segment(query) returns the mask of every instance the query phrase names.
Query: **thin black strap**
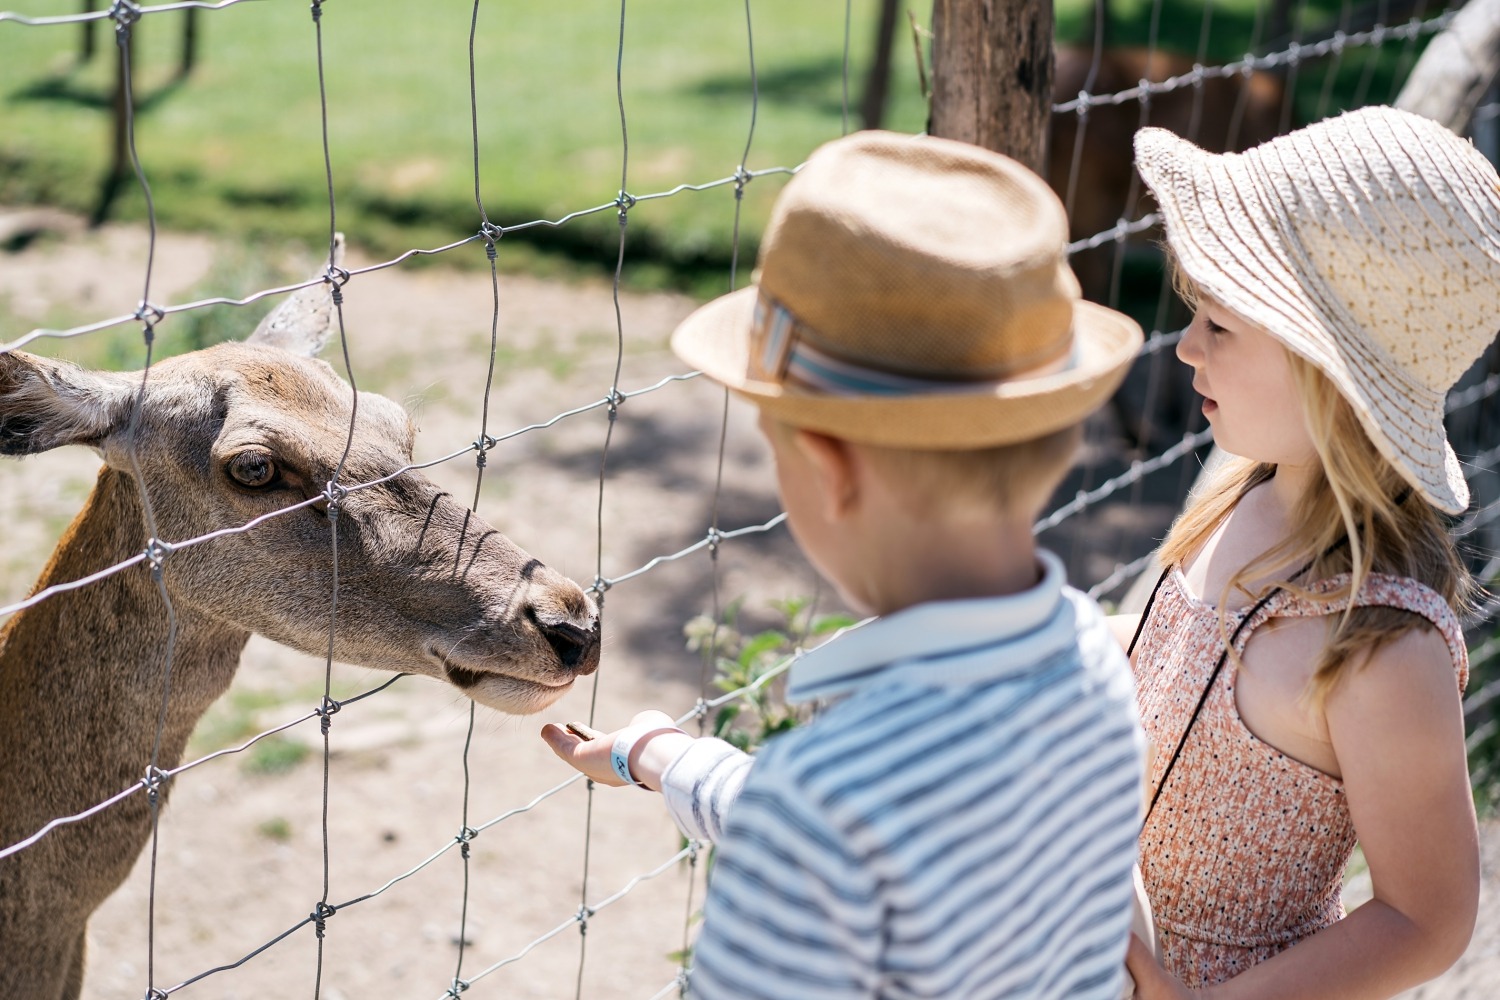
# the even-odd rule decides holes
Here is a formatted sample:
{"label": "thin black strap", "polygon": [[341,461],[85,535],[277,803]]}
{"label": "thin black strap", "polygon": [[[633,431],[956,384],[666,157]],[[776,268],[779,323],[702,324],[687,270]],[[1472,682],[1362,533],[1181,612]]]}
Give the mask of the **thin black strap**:
{"label": "thin black strap", "polygon": [[[1185,745],[1187,738],[1203,707],[1236,641],[1255,616],[1283,589],[1278,585],[1265,594],[1252,606],[1231,635],[1229,641],[1220,655],[1203,689],[1192,713],[1153,793],[1145,818],[1147,822],[1155,806]],[[1314,563],[1310,561],[1287,579],[1296,579],[1310,570]],[[1137,630],[1137,639],[1151,606],[1149,602]],[[1170,570],[1170,566],[1157,583],[1158,589]],[[1341,545],[1341,541],[1330,548],[1329,553]],[[1132,652],[1135,644],[1133,639],[1131,646]],[[1156,595],[1153,590],[1152,602]]]}
{"label": "thin black strap", "polygon": [[1145,818],[1148,821],[1186,742],[1188,735],[1197,719],[1227,659],[1229,651],[1250,621],[1282,588],[1277,586],[1263,596],[1253,605],[1232,634],[1227,645],[1221,653],[1203,689],[1192,713],[1153,793]]}
{"label": "thin black strap", "polygon": [[1136,647],[1160,589],[1170,572],[1172,568],[1169,564],[1162,572],[1153,588],[1140,616],[1134,633],[1126,651],[1128,657],[1133,656]]}

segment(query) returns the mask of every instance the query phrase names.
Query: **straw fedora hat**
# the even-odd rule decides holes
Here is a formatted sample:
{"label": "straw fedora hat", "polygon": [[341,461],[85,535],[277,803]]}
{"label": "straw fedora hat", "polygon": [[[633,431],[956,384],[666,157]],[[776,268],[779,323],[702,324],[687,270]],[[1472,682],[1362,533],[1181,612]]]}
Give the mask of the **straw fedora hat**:
{"label": "straw fedora hat", "polygon": [[1240,154],[1211,154],[1162,129],[1144,129],[1135,136],[1137,167],[1161,206],[1168,244],[1187,275],[1209,298],[1266,331],[1319,368],[1348,400],[1380,453],[1435,507],[1456,515],[1468,506],[1469,490],[1444,430],[1445,393],[1493,341],[1500,326],[1500,177],[1475,147],[1432,121],[1389,107],[1369,107],[1308,126]]}
{"label": "straw fedora hat", "polygon": [[961,142],[862,131],[819,147],[779,196],[761,244],[757,284],[717,299],[690,315],[674,332],[672,346],[680,357],[783,422],[863,443],[935,450],[983,448],[1036,438],[1078,422],[1103,403],[1120,383],[1143,338],[1137,324],[1120,314],[1084,301],[1065,259],[1066,219],[1060,202],[1040,178],[1006,157]]}

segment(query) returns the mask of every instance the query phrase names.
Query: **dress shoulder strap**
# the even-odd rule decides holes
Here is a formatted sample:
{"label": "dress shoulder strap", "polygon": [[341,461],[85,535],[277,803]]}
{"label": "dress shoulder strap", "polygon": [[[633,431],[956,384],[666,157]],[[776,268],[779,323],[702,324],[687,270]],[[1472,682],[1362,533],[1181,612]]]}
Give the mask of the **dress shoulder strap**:
{"label": "dress shoulder strap", "polygon": [[[1428,586],[1412,578],[1377,573],[1368,575],[1353,601],[1354,607],[1388,607],[1418,615],[1433,625],[1448,646],[1461,689],[1466,686],[1468,678],[1468,655],[1461,622],[1449,603]],[[1241,651],[1255,629],[1272,618],[1319,617],[1342,613],[1350,604],[1349,595],[1333,596],[1348,586],[1350,575],[1345,573],[1308,584],[1304,589],[1313,596],[1305,596],[1284,591],[1246,618],[1237,646]]]}

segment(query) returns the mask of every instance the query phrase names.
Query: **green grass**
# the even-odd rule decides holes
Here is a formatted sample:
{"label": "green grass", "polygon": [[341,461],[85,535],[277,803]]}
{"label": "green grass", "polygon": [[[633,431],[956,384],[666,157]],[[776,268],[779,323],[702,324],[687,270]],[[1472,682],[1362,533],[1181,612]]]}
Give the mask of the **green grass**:
{"label": "green grass", "polygon": [[[137,26],[138,147],[163,225],[248,236],[325,240],[328,223],[313,26],[305,2],[263,2],[202,14],[198,66],[186,80],[175,75],[183,14],[152,15]],[[327,3],[322,17],[331,146],[340,225],[356,243],[382,254],[449,242],[479,227],[473,188],[467,45],[471,5],[454,2],[413,7],[388,0],[361,0],[359,4]],[[491,219],[506,225],[612,202],[620,186],[621,141],[615,82],[619,5],[582,0],[573,5],[491,4],[481,8],[476,49],[482,196]],[[730,176],[741,159],[750,123],[749,67],[742,5],[658,0],[629,7],[623,69],[630,148],[627,189],[637,195]],[[0,25],[0,202],[42,201],[92,213],[109,163],[113,38],[101,24],[97,57],[79,64],[80,28]],[[761,97],[748,167],[793,165],[841,130],[842,4],[757,0],[752,6]],[[640,204],[630,214],[629,235],[635,282],[680,283],[680,274],[711,269],[722,284],[731,246],[734,198],[729,187]],[[528,230],[501,241],[508,260],[545,268],[538,254],[612,267],[619,229],[613,210],[562,227]],[[909,44],[900,47],[890,126],[919,131],[926,117]],[[746,235],[752,242],[780,181],[766,177],[746,188]],[[854,101],[875,29],[863,2],[853,25]],[[144,218],[144,199],[131,181],[113,206],[117,216]],[[24,13],[56,13],[56,4],[30,0],[17,6]],[[472,248],[466,259],[482,265],[482,249]]]}
{"label": "green grass", "polygon": [[[266,0],[200,14],[198,65],[187,78],[177,75],[184,12],[148,16],[136,28],[137,144],[163,226],[319,244],[329,228],[313,21],[304,0]],[[468,63],[471,4],[457,0],[414,7],[391,0],[329,1],[322,17],[333,178],[341,227],[355,244],[381,256],[447,243],[476,231]],[[620,7],[616,0],[582,0],[566,5],[492,3],[481,5],[475,46],[481,192],[490,218],[507,226],[610,203],[621,183],[621,136],[615,86]],[[629,142],[627,189],[637,195],[727,177],[741,161],[750,124],[750,71],[743,5],[656,0],[627,6],[622,73]],[[45,202],[92,214],[110,162],[115,43],[109,24],[96,25],[97,55],[80,63],[81,28],[0,26],[0,203]],[[759,101],[749,168],[795,165],[820,143],[840,134],[844,5],[830,0],[752,0]],[[709,295],[724,288],[733,243],[734,189],[727,187],[638,204],[630,213],[626,280],[636,287],[678,286]],[[619,228],[613,209],[559,226],[516,231],[501,241],[502,265],[537,272],[614,268]],[[888,128],[919,132],[927,120],[904,11],[896,42]],[[1367,52],[1343,58],[1324,108],[1326,61],[1298,74],[1298,120],[1341,106],[1360,88]],[[1254,36],[1256,0],[1215,2],[1206,61],[1218,64],[1242,56]],[[876,0],[860,0],[852,6],[850,95],[852,127],[875,34]],[[1197,52],[1203,7],[1192,0],[1165,0],[1156,37],[1165,48]],[[1150,0],[1113,0],[1111,34],[1114,44],[1145,44],[1152,33]],[[759,178],[746,189],[742,245],[750,255],[781,178]],[[1402,45],[1388,45],[1377,58],[1367,94],[1385,100],[1404,57]],[[1058,9],[1059,39],[1078,39],[1093,16],[1090,0],[1063,0]],[[1340,0],[1306,0],[1304,38],[1328,33],[1337,23]],[[114,217],[145,218],[144,199],[133,179],[126,179],[110,209]],[[15,0],[21,13],[58,13],[56,0]],[[483,267],[483,249],[470,246],[443,258]]]}

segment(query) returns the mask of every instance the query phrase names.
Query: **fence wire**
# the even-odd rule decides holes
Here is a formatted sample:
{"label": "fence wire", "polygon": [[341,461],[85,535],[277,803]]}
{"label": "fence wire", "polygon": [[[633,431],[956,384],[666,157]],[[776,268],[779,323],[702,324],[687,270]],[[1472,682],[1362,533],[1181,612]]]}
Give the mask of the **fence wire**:
{"label": "fence wire", "polygon": [[[330,287],[346,378],[359,399],[342,313],[343,289],[350,279],[478,243],[485,247],[491,280],[490,351],[476,439],[434,459],[409,464],[384,477],[359,483],[340,481],[356,432],[352,413],[340,464],[323,494],[239,524],[175,542],[159,538],[149,496],[144,498],[149,539],[144,551],[87,577],[54,585],[0,609],[0,616],[14,615],[53,597],[145,564],[159,586],[168,620],[176,624],[162,569],[176,552],[253,530],[270,520],[322,502],[328,507],[334,576],[322,700],[300,717],[189,762],[162,769],[158,757],[169,697],[175,628],[169,626],[156,742],[143,779],[80,813],[56,818],[16,844],[0,845],[0,859],[23,851],[60,828],[85,821],[141,793],[151,801],[151,877],[147,913],[146,1000],[164,998],[220,973],[238,969],[309,925],[318,939],[313,997],[323,990],[323,939],[334,914],[384,895],[456,850],[462,869],[458,948],[451,979],[440,997],[455,997],[575,926],[580,934],[575,996],[583,996],[588,921],[645,882],[688,863],[682,968],[652,999],[684,990],[690,934],[702,844],[691,842],[601,898],[589,888],[593,785],[575,774],[520,805],[470,825],[470,755],[475,719],[472,701],[459,766],[463,776],[457,832],[417,862],[368,891],[334,904],[330,881],[329,791],[332,778],[330,733],[334,715],[395,685],[402,673],[343,701],[332,695],[340,506],[351,494],[473,454],[476,465],[472,512],[477,514],[488,454],[497,445],[603,408],[608,416],[599,462],[594,583],[588,588],[601,607],[610,588],[633,582],[661,566],[707,551],[714,630],[706,663],[714,662],[723,608],[719,556],[723,544],[772,532],[784,523],[785,515],[723,531],[720,510],[727,432],[727,392],[723,397],[709,522],[704,536],[675,552],[654,556],[635,569],[606,576],[604,517],[610,446],[621,409],[629,400],[697,378],[696,371],[669,375],[640,389],[621,391],[625,336],[620,300],[630,211],[642,202],[730,188],[733,193],[733,241],[728,288],[737,287],[743,190],[755,177],[795,174],[800,165],[749,168],[760,98],[751,0],[744,3],[749,119],[743,152],[729,175],[642,195],[629,194],[629,132],[623,80],[627,18],[625,0],[620,2],[615,81],[620,125],[620,182],[616,198],[561,215],[505,225],[491,221],[481,191],[479,114],[474,43],[481,19],[481,0],[473,3],[467,42],[476,232],[432,249],[413,248],[387,261],[345,270],[336,262],[337,210],[324,57],[325,0],[311,1],[329,218],[329,255],[325,272],[308,281],[254,291],[240,298],[216,297],[169,305],[153,304],[150,296],[156,241],[156,213],[147,176],[135,146],[128,41],[141,19],[174,10],[221,10],[249,0],[141,5],[118,0],[103,10],[49,17],[0,12],[0,24],[37,27],[112,21],[120,49],[131,166],[146,201],[149,232],[141,299],[132,313],[65,329],[36,329],[0,348],[10,352],[42,338],[73,338],[136,322],[141,326],[145,358],[131,423],[136,428],[151,368],[154,329],[165,317],[215,306],[243,307],[320,284]],[[244,753],[265,739],[316,720],[322,736],[321,893],[311,913],[231,963],[216,965],[166,988],[155,985],[155,866],[160,794],[167,782],[214,761]],[[619,237],[612,287],[616,326],[614,371],[606,396],[495,436],[489,430],[501,305],[496,245],[505,235],[539,227],[555,228],[611,210],[618,215]],[[464,976],[472,841],[512,817],[531,812],[580,781],[588,787],[578,908],[518,951]],[[1306,44],[1300,27],[1288,46],[1219,65],[1206,64],[1212,7],[1205,6],[1193,70],[1108,93],[1090,93],[1102,50],[1103,3],[1089,87],[1053,107],[1055,115],[1076,117],[1076,135],[1066,199],[1072,201],[1091,110],[1139,103],[1144,125],[1153,100],[1189,87],[1200,95],[1206,82],[1275,70],[1294,76],[1305,63],[1328,58],[1318,111],[1326,110],[1334,76],[1348,51],[1401,44],[1408,69],[1418,41],[1448,27],[1455,10],[1349,32],[1350,6],[1345,2],[1332,36]],[[1189,428],[1168,448],[1131,459],[1125,469],[1090,487],[1091,465],[1077,493],[1039,520],[1034,530],[1041,535],[1105,503],[1138,500],[1146,477],[1179,465],[1187,477],[1191,459],[1212,442],[1210,430]],[[1069,255],[1113,246],[1111,298],[1118,299],[1126,244],[1157,226],[1155,214],[1136,215],[1139,180],[1133,177],[1125,211],[1113,226],[1071,241]],[[1468,693],[1464,703],[1471,751],[1496,737],[1500,676]],[[714,709],[751,695],[782,674],[802,655],[806,636],[794,652],[749,686],[708,698],[710,676],[702,675],[698,699],[678,724],[702,723]],[[1183,332],[1167,323],[1168,289],[1158,295],[1157,321],[1140,354],[1152,371],[1147,403],[1156,398],[1158,358]],[[1147,551],[1120,561],[1088,591],[1103,598],[1137,576],[1153,558]],[[1500,388],[1498,372],[1451,395],[1450,413],[1492,400]],[[1480,505],[1455,526],[1461,537],[1477,536],[1500,517],[1499,498]],[[1476,486],[1500,471],[1500,447],[1471,455],[1465,467]],[[842,40],[842,125],[849,131],[849,30],[852,4],[846,0]],[[1500,637],[1477,643],[1470,660],[1476,669],[1489,666],[1500,652]],[[1489,600],[1469,622],[1475,632],[1492,631],[1500,600]],[[1476,125],[1494,121],[1499,105],[1489,102],[1472,115]],[[1155,52],[1163,2],[1154,0],[1150,47]],[[1257,6],[1252,50],[1260,43],[1264,7]],[[589,721],[596,707],[599,679],[596,672]],[[1492,554],[1485,581],[1495,572],[1500,556]]]}

